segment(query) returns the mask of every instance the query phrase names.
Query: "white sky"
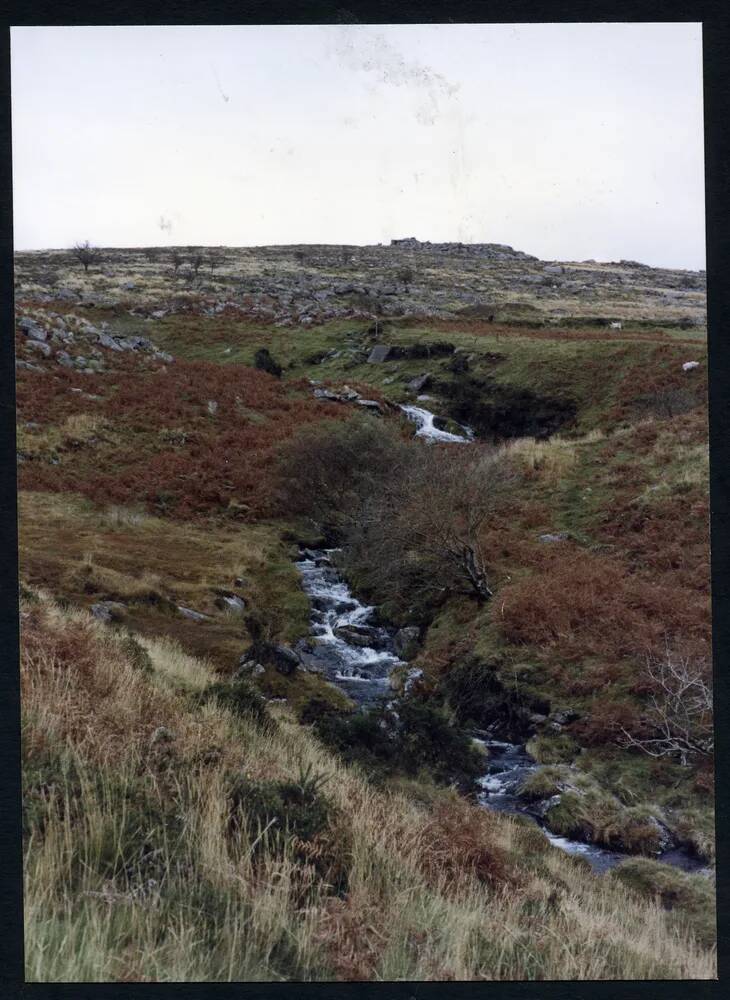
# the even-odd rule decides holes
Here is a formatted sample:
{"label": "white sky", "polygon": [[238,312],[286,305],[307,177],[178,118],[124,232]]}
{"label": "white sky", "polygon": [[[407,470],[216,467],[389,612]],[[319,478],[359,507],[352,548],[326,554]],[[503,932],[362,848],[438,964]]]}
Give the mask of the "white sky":
{"label": "white sky", "polygon": [[701,33],[699,24],[544,24],[538,25],[27,27],[11,29],[15,249],[65,247],[85,238],[100,246],[374,243],[407,236],[433,241],[502,242],[546,259],[635,259],[655,266],[705,267]]}

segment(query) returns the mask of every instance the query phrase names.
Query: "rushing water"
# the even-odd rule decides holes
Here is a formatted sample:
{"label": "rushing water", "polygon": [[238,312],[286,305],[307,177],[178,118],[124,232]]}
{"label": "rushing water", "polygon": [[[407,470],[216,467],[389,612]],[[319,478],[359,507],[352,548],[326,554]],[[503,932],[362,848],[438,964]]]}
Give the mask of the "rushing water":
{"label": "rushing water", "polygon": [[[489,750],[489,763],[487,773],[479,780],[482,790],[478,800],[487,808],[508,813],[528,815],[540,826],[548,840],[555,846],[568,853],[584,857],[598,873],[604,872],[632,856],[625,853],[614,851],[591,844],[558,836],[548,830],[534,805],[527,804],[519,798],[518,793],[520,786],[527,776],[540,768],[522,745],[495,741],[478,741]],[[680,848],[670,848],[656,855],[656,860],[690,871],[702,869],[705,864]]]}
{"label": "rushing water", "polygon": [[434,421],[437,417],[426,409],[412,405],[401,405],[401,409],[409,419],[417,425],[416,436],[425,438],[432,441],[459,443],[470,443],[474,436],[473,431],[468,427],[462,425],[463,435],[448,432],[435,426]]}
{"label": "rushing water", "polygon": [[[362,708],[390,695],[390,672],[403,663],[396,654],[393,641],[394,630],[373,624],[376,608],[362,604],[353,594],[334,566],[331,558],[336,549],[304,549],[296,565],[301,574],[303,587],[311,602],[311,638],[299,651],[307,668],[319,671]],[[584,857],[599,874],[632,856],[559,836],[548,831],[535,805],[526,804],[517,794],[525,778],[540,767],[522,745],[495,741],[477,740],[488,750],[489,760],[486,773],[479,781],[482,790],[479,796],[480,805],[493,810],[530,816],[553,845],[567,853]],[[419,407],[403,405],[402,410],[419,426],[416,435],[439,441],[469,443],[473,435],[469,428],[464,428],[466,436],[451,434],[433,426],[433,413]],[[656,859],[690,871],[704,868],[703,864],[682,848],[663,851]]]}
{"label": "rushing water", "polygon": [[388,694],[390,687],[389,675],[392,669],[402,662],[395,653],[393,645],[393,630],[373,625],[374,608],[363,604],[355,598],[332,564],[331,555],[335,550],[305,550],[296,565],[302,576],[303,588],[310,598],[312,607],[311,640],[300,654],[306,666],[320,671],[359,705],[369,704]]}

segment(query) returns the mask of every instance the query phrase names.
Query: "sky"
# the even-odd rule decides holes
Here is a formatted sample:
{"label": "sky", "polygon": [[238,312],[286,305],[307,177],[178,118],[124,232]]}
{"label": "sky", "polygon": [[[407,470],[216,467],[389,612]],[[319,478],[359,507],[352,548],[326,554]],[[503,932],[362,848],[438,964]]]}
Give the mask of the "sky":
{"label": "sky", "polygon": [[413,235],[421,240],[505,243],[546,260],[635,260],[656,266],[702,269],[705,265],[701,25],[697,24],[631,24],[24,27],[11,30],[15,250],[61,248],[86,239],[99,246],[330,244],[372,244]]}

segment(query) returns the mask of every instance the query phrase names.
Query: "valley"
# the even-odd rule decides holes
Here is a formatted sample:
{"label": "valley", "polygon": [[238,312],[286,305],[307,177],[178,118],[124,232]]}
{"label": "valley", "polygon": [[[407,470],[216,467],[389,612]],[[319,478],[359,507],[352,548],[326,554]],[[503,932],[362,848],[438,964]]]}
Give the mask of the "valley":
{"label": "valley", "polygon": [[[61,979],[392,979],[709,978],[714,974],[714,850],[707,383],[704,275],[620,262],[548,262],[499,244],[440,244],[407,240],[375,247],[148,248],[100,251],[87,273],[67,250],[16,254],[16,344],[28,968],[62,938],[77,943],[46,975]],[[677,713],[679,675],[692,695],[692,714]]]}

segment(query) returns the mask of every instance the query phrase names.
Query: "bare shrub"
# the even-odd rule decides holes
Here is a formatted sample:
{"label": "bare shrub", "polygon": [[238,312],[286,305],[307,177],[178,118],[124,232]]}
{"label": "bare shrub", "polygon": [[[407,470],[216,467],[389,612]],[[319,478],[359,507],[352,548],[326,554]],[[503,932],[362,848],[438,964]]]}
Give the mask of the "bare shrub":
{"label": "bare shrub", "polygon": [[638,734],[623,727],[619,743],[625,747],[634,747],[653,757],[678,756],[682,764],[686,766],[690,757],[710,757],[714,750],[712,674],[710,664],[706,659],[684,656],[672,651],[667,643],[663,656],[647,655],[642,678],[649,690],[648,704],[643,719],[643,731]]}
{"label": "bare shrub", "polygon": [[72,250],[74,256],[83,266],[86,274],[90,265],[99,260],[99,252],[97,248],[91,246],[90,242],[87,240],[82,243],[76,243]]}
{"label": "bare shrub", "polygon": [[487,556],[481,541],[481,529],[493,509],[496,498],[513,477],[510,466],[493,449],[438,447],[403,440],[394,429],[366,418],[336,425],[328,423],[305,429],[283,448],[281,459],[282,498],[287,511],[308,516],[338,540],[346,542],[348,566],[363,587],[376,591],[381,600],[395,599],[404,594],[429,600],[448,591],[464,592],[484,602],[492,596],[487,573]]}
{"label": "bare shrub", "polygon": [[458,449],[450,447],[435,448],[414,443],[410,450],[410,460],[402,475],[389,479],[381,491],[369,497],[353,540],[356,560],[362,553],[362,562],[370,567],[370,582],[380,594],[396,596],[399,591],[419,592],[425,596],[445,591],[463,591],[483,603],[493,595],[488,576],[488,555],[482,542],[481,529],[494,509],[496,498],[514,477],[511,468],[495,450],[482,448]]}

